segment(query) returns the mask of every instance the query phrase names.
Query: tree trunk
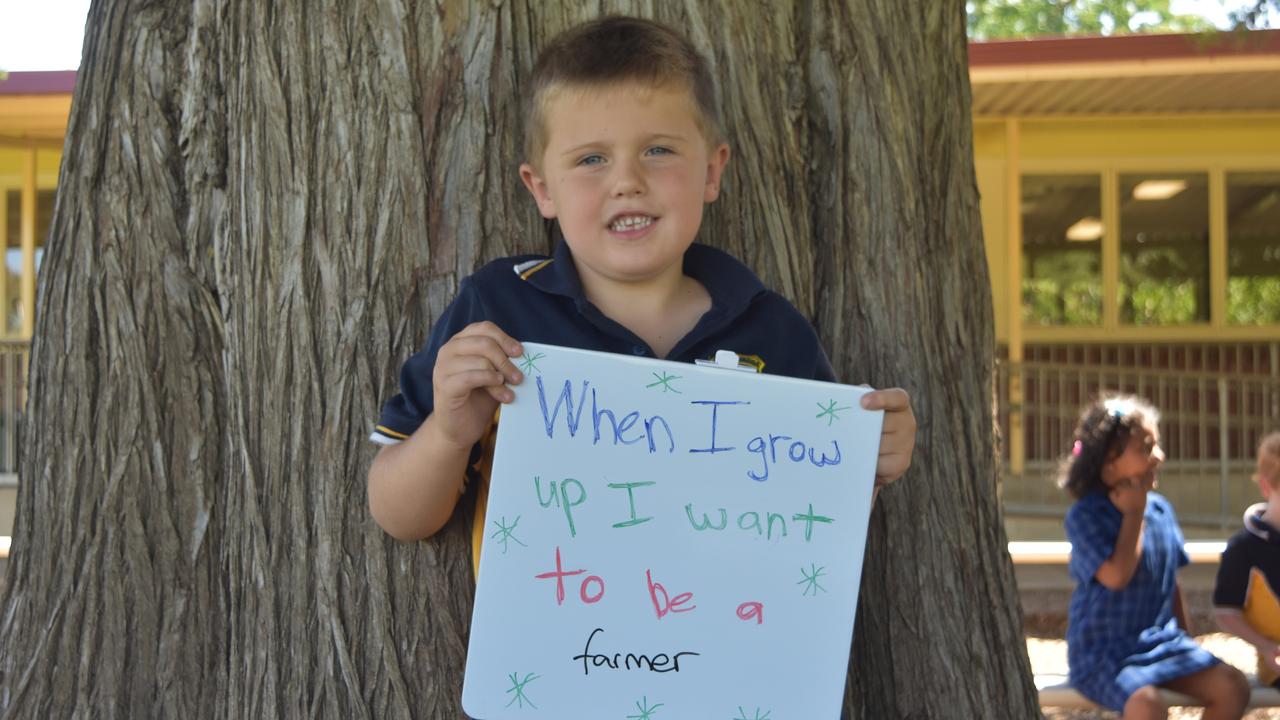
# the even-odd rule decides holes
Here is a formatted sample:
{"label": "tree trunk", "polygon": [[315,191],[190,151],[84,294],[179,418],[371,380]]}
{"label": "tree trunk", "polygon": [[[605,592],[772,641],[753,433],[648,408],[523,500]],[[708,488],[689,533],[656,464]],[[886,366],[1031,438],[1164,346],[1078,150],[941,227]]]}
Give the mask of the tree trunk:
{"label": "tree trunk", "polygon": [[704,222],[702,239],[742,257],[814,320],[844,381],[907,387],[921,425],[913,469],[882,495],[874,515],[846,706],[854,718],[1037,716],[999,504],[991,415],[992,322],[972,160],[963,2],[815,1],[796,4],[496,1],[419,3],[403,0],[155,3],[99,0],[90,12],[54,218],[41,273],[15,541],[0,624],[0,712],[7,717],[457,717],[473,586],[469,560],[469,507],[428,543],[400,544],[383,535],[367,514],[364,477],[375,447],[365,439],[404,359],[419,346],[462,278],[495,256],[551,249],[545,228],[516,178],[522,121],[517,99],[537,49],[555,32],[607,10],[653,16],[686,32],[713,59],[734,154],[724,192]]}

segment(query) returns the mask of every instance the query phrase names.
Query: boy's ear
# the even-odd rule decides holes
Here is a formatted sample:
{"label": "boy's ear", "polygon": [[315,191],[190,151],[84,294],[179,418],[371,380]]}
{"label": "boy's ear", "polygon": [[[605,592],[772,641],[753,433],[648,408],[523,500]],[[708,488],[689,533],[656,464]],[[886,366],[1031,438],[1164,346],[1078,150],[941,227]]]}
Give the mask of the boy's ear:
{"label": "boy's ear", "polygon": [[548,193],[546,182],[532,165],[528,163],[522,163],[519,169],[521,179],[535,201],[542,216],[547,219],[554,219],[556,215],[555,203]]}
{"label": "boy's ear", "polygon": [[716,200],[719,193],[724,170],[730,158],[730,149],[727,143],[722,143],[711,151],[708,160],[706,183],[704,190],[704,203],[710,203]]}
{"label": "boy's ear", "polygon": [[1260,453],[1257,462],[1257,471],[1254,476],[1264,499],[1270,500],[1271,495],[1275,493],[1277,489],[1273,484],[1273,480],[1280,472],[1280,461],[1264,453]]}

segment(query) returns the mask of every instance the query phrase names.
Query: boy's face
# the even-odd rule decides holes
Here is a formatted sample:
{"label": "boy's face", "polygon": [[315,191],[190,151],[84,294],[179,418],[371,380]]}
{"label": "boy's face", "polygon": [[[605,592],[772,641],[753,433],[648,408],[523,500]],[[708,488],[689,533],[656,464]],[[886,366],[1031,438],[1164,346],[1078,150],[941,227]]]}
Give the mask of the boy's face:
{"label": "boy's face", "polygon": [[521,165],[521,176],[544,217],[557,219],[585,282],[644,283],[681,274],[683,256],[699,230],[704,204],[715,200],[729,152],[727,144],[711,149],[698,125],[692,95],[682,87],[656,87],[630,83],[599,89],[562,89],[550,96],[544,108],[547,139],[540,166]]}

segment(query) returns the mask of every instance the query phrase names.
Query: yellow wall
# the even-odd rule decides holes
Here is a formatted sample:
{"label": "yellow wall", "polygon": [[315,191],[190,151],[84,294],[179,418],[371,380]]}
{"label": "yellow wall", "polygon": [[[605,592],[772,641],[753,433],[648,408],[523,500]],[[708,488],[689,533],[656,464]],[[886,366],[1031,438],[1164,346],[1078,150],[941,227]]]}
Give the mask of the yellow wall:
{"label": "yellow wall", "polygon": [[[1017,119],[1021,156],[1018,160],[1022,173],[1095,172],[1280,170],[1280,113],[1231,116],[1104,117]],[[974,128],[975,168],[981,199],[982,222],[992,282],[998,342],[1007,342],[1010,318],[1020,316],[1019,295],[1010,296],[1006,219],[1006,119],[976,118]],[[1026,340],[1106,340],[1209,339],[1280,337],[1280,328],[1147,328],[1108,331],[1103,329],[1053,330],[1045,331],[1028,329]],[[1225,242],[1225,238],[1215,237],[1211,242]]]}
{"label": "yellow wall", "polygon": [[[13,189],[21,189],[23,183],[24,163],[28,149],[12,146],[0,145],[0,188]],[[62,154],[61,149],[37,148],[37,187],[41,189],[53,189],[56,185]]]}
{"label": "yellow wall", "polygon": [[0,98],[0,138],[15,139],[27,139],[60,142],[66,131],[71,103],[71,93],[47,95],[7,95]]}

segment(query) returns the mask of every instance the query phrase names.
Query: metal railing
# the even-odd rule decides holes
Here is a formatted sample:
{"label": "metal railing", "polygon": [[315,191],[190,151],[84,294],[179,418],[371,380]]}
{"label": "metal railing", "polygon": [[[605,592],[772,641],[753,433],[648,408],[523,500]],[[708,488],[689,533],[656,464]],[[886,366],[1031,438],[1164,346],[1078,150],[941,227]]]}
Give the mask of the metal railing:
{"label": "metal railing", "polygon": [[[1254,452],[1263,434],[1280,429],[1280,382],[1273,374],[1157,369],[1047,362],[998,363],[998,393],[997,406],[1004,466],[1003,501],[1008,514],[1062,515],[1072,500],[1055,485],[1058,468],[1070,445],[1072,432],[1082,408],[1102,391],[1131,393],[1148,399],[1160,412],[1161,444],[1168,458],[1160,474],[1160,492],[1170,498],[1184,523],[1237,527],[1244,507],[1259,500],[1258,490],[1250,480],[1255,464]],[[1025,458],[1021,474],[1012,472],[1007,440],[1011,410],[1021,410],[1023,418]],[[1024,401],[1017,407],[1010,407],[1007,390],[1012,372],[1021,375]]]}
{"label": "metal railing", "polygon": [[15,484],[18,465],[19,441],[26,398],[26,388],[30,343],[24,340],[0,340],[0,487]]}

